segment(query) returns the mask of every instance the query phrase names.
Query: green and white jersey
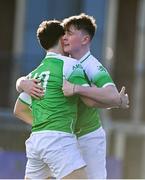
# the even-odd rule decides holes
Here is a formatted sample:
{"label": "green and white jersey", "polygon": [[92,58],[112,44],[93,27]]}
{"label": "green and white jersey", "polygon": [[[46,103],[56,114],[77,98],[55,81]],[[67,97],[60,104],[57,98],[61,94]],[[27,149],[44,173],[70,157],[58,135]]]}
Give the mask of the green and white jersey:
{"label": "green and white jersey", "polygon": [[[104,87],[110,85],[114,85],[112,79],[107,71],[102,65],[96,58],[92,56],[90,52],[89,52],[79,60],[88,78],[88,80],[89,82],[94,84],[98,87]],[[101,125],[99,114],[99,110],[95,108],[91,108],[86,106],[85,104],[80,101],[79,100],[78,113],[78,117],[75,130],[77,136],[81,136],[91,132],[99,128]]]}
{"label": "green and white jersey", "polygon": [[63,80],[64,78],[73,83],[81,85],[88,85],[86,80],[85,77],[82,67],[77,60],[57,54],[53,53],[47,53],[47,55],[46,56],[38,67],[27,76],[30,78],[36,78],[41,80],[41,85],[44,89],[45,93],[44,97],[40,100],[39,100],[32,98],[32,111],[34,119],[33,118],[32,128],[32,132],[34,132],[48,130],[62,131],[64,132],[73,133],[77,117],[77,106],[78,96],[69,97],[65,97],[63,94],[62,89]]}

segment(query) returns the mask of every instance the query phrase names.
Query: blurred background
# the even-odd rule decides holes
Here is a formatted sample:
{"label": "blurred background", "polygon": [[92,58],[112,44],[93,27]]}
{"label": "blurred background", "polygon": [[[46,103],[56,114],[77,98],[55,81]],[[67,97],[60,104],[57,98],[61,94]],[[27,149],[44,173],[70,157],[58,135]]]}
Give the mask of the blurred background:
{"label": "blurred background", "polygon": [[37,41],[36,35],[36,31],[41,21],[48,19],[58,19],[60,20],[69,16],[79,14],[83,12],[95,17],[98,27],[96,35],[92,43],[92,52],[108,70],[112,76],[119,90],[125,85],[130,99],[130,108],[126,110],[117,109],[111,110],[101,110],[102,122],[107,134],[107,160],[108,178],[117,179],[117,178],[124,179],[145,179],[145,102],[145,14],[145,0],[36,0],[1,0],[0,11],[0,83],[1,81],[0,90],[0,178],[23,178],[26,160],[25,155],[25,147],[24,143],[30,132],[30,127],[14,117],[12,113],[14,104],[18,94],[15,89],[15,83],[17,78],[28,73],[36,67],[41,61],[45,53],[40,47]]}

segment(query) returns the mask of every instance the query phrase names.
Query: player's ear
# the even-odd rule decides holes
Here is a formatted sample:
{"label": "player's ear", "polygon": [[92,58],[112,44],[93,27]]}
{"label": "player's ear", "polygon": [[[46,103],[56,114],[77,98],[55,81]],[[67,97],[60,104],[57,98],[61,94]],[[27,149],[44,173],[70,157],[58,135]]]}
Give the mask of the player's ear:
{"label": "player's ear", "polygon": [[82,43],[83,45],[88,44],[89,41],[90,43],[90,36],[86,34],[86,35],[83,36]]}

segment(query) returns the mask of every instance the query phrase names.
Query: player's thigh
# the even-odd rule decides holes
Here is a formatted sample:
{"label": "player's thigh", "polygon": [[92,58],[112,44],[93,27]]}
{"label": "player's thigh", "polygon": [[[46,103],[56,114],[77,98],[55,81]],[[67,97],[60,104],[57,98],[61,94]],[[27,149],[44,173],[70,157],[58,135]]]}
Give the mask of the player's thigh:
{"label": "player's thigh", "polygon": [[65,179],[87,179],[87,175],[86,172],[85,167],[78,169],[74,171],[68,175],[62,178]]}
{"label": "player's thigh", "polygon": [[[86,163],[84,161],[76,143],[72,143],[74,144],[63,145],[60,147],[54,150],[53,149],[50,155],[49,154],[49,159],[46,160],[49,160],[44,163],[47,163],[51,170],[53,176],[57,178],[62,178],[81,168],[86,166]],[[82,170],[80,170],[80,173],[81,173]],[[80,174],[80,176],[81,175],[84,173]]]}
{"label": "player's thigh", "polygon": [[[44,179],[50,176],[51,176],[51,172],[49,168],[45,162],[40,158],[40,153],[37,152],[37,149],[38,151],[40,147],[35,143],[38,138],[36,139],[37,138],[33,135],[32,134],[28,140],[27,140],[25,144],[26,144],[26,155],[28,160],[27,160],[25,172],[25,179]],[[37,147],[37,148],[35,147],[36,145]]]}
{"label": "player's thigh", "polygon": [[52,174],[49,168],[46,163],[45,163],[41,160],[35,159],[31,159],[29,158],[26,165],[25,176],[28,179],[48,179],[46,178],[51,177],[51,173]]}

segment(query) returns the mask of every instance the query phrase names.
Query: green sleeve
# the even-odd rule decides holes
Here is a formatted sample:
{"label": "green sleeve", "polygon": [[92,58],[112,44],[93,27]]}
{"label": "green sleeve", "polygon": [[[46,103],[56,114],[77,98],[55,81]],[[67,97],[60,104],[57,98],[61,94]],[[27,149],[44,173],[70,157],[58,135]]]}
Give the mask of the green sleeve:
{"label": "green sleeve", "polygon": [[68,81],[70,81],[72,83],[76,84],[89,86],[87,79],[85,78],[85,74],[82,68],[79,67],[75,69],[71,74],[68,79]]}

